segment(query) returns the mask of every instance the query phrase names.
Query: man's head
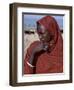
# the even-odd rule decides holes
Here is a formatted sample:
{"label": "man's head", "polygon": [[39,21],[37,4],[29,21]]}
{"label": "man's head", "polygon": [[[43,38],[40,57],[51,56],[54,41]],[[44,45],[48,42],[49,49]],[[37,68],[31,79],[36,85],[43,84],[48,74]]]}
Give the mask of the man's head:
{"label": "man's head", "polygon": [[46,29],[42,24],[41,26],[38,22],[37,27],[37,32],[41,41],[44,42],[49,43],[49,42],[51,39],[50,33],[49,33],[47,29],[46,31]]}
{"label": "man's head", "polygon": [[58,33],[60,33],[59,27],[56,21],[53,17],[49,16],[46,16],[37,21],[37,32],[41,41],[44,42],[51,44],[48,46],[52,46],[53,43],[53,46],[56,42],[58,37]]}

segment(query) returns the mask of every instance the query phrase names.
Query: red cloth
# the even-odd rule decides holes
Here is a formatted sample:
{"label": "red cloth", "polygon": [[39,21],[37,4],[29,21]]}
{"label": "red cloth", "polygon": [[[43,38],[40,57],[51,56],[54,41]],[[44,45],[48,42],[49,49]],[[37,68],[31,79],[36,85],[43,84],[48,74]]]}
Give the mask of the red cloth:
{"label": "red cloth", "polygon": [[59,27],[55,19],[50,16],[45,16],[47,17],[44,17],[38,21],[37,22],[38,24],[39,22],[42,26],[43,24],[47,31],[48,30],[49,31],[52,36],[53,34],[53,44],[51,45],[50,41],[49,44],[49,48],[51,51],[47,53],[48,52],[45,52],[39,55],[36,55],[37,59],[36,64],[36,68],[34,68],[30,67],[27,63],[27,60],[29,62],[32,52],[32,50],[41,42],[37,41],[36,41],[29,46],[31,47],[28,48],[26,56],[24,60],[24,74],[30,74],[34,73],[35,70],[35,73],[39,74],[40,73],[58,73],[63,72],[63,41],[60,31]]}

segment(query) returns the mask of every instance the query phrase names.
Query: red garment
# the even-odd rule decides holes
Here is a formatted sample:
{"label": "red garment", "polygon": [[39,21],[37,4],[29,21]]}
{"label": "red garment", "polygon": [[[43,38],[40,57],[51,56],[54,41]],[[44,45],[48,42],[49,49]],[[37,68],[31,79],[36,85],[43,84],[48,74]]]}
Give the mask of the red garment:
{"label": "red garment", "polygon": [[[29,62],[32,52],[32,50],[41,42],[37,41],[36,41],[29,46],[31,47],[28,48],[26,56],[24,60],[24,74],[29,74],[38,73],[36,74],[43,73],[58,73],[63,72],[63,42],[59,27],[56,21],[53,17],[49,16],[46,16],[44,17],[38,21],[37,22],[38,24],[39,22],[42,26],[43,24],[46,29],[47,30],[48,30],[53,37],[53,43],[49,42],[49,46],[50,52],[45,52],[38,55],[37,53],[36,57],[37,59],[35,65],[37,66],[35,68],[31,67],[26,63]],[[35,59],[34,60],[35,62]]]}

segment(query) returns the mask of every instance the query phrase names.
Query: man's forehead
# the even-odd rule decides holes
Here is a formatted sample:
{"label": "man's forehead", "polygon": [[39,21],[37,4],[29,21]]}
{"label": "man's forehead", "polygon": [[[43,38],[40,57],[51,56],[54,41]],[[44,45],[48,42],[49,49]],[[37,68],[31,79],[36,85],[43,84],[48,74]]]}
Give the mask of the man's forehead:
{"label": "man's forehead", "polygon": [[42,31],[45,32],[45,27],[42,25],[38,25],[37,28],[38,31]]}

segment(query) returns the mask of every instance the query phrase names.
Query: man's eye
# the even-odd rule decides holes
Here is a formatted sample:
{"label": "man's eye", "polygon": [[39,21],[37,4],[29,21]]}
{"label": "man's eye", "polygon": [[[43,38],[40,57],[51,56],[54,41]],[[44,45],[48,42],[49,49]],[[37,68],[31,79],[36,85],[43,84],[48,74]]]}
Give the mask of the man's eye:
{"label": "man's eye", "polygon": [[44,34],[42,32],[38,32],[40,34]]}
{"label": "man's eye", "polygon": [[42,35],[45,37],[48,35],[44,34]]}

